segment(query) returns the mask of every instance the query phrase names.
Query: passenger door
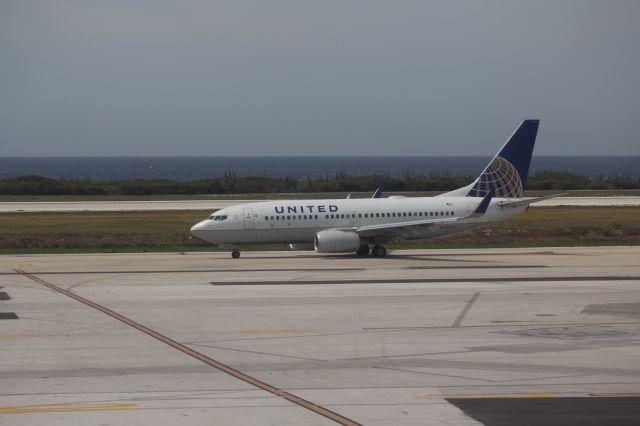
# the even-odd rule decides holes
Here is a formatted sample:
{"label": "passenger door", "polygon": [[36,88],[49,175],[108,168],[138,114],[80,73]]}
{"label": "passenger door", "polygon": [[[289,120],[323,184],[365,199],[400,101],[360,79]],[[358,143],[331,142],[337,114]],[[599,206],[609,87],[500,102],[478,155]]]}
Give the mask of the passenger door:
{"label": "passenger door", "polygon": [[244,229],[248,230],[250,229],[254,229],[254,216],[252,208],[245,208],[243,209],[244,215]]}

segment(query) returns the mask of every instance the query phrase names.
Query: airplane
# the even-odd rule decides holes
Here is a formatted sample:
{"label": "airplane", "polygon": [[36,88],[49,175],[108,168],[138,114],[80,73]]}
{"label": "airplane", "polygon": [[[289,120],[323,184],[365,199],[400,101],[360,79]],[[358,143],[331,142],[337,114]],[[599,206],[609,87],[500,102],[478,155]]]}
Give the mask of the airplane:
{"label": "airplane", "polygon": [[411,240],[423,240],[463,232],[504,220],[527,209],[531,203],[554,197],[558,195],[533,198],[523,198],[531,158],[540,120],[524,120],[517,128],[475,181],[464,187],[432,197],[415,197],[393,196],[379,199],[380,187],[371,199],[356,199],[280,200],[241,204],[219,210],[191,228],[191,234],[199,239],[232,249],[232,258],[239,258],[241,245],[274,244],[289,244],[293,250],[314,250],[318,253],[356,253],[362,256],[384,257],[387,253],[384,243]]}

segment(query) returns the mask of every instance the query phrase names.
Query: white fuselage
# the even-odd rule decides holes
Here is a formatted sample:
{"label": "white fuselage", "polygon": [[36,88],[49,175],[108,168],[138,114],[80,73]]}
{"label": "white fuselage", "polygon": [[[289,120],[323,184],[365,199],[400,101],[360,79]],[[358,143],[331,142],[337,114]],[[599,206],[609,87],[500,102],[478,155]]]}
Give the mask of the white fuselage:
{"label": "white fuselage", "polygon": [[[220,210],[213,215],[192,227],[192,234],[201,239],[212,243],[229,245],[282,243],[293,244],[313,244],[315,235],[320,231],[328,229],[356,229],[361,226],[418,221],[430,219],[459,218],[469,216],[478,206],[483,198],[456,196],[452,197],[441,196],[437,197],[394,197],[375,199],[288,200],[271,201],[242,204]],[[527,206],[501,207],[499,204],[506,199],[493,198],[485,214],[478,218],[468,217],[461,220],[415,229],[400,238],[389,238],[378,241],[427,239],[465,231],[499,221],[526,210]],[[222,220],[213,220],[214,216],[220,217],[227,216]]]}

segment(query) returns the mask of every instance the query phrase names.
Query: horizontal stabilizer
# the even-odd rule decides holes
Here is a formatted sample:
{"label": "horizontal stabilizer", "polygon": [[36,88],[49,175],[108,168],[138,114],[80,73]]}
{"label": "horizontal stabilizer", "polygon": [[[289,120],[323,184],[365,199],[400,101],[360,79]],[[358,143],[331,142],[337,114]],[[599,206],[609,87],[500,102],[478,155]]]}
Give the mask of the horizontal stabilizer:
{"label": "horizontal stabilizer", "polygon": [[516,207],[524,205],[527,205],[541,201],[554,198],[561,196],[568,195],[565,193],[561,194],[556,194],[547,196],[531,198],[515,201],[507,201],[499,203],[499,207]]}

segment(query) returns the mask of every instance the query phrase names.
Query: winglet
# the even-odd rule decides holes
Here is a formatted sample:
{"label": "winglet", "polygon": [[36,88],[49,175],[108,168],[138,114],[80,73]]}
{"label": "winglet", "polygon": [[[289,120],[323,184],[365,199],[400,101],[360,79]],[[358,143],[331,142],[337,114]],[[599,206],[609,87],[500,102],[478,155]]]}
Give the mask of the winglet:
{"label": "winglet", "polygon": [[484,197],[472,215],[473,216],[481,216],[485,214],[491,201],[491,200],[494,196],[494,191],[495,190],[491,189],[488,194]]}
{"label": "winglet", "polygon": [[371,198],[373,199],[377,198],[381,198],[382,191],[382,187],[378,187],[373,194]]}

